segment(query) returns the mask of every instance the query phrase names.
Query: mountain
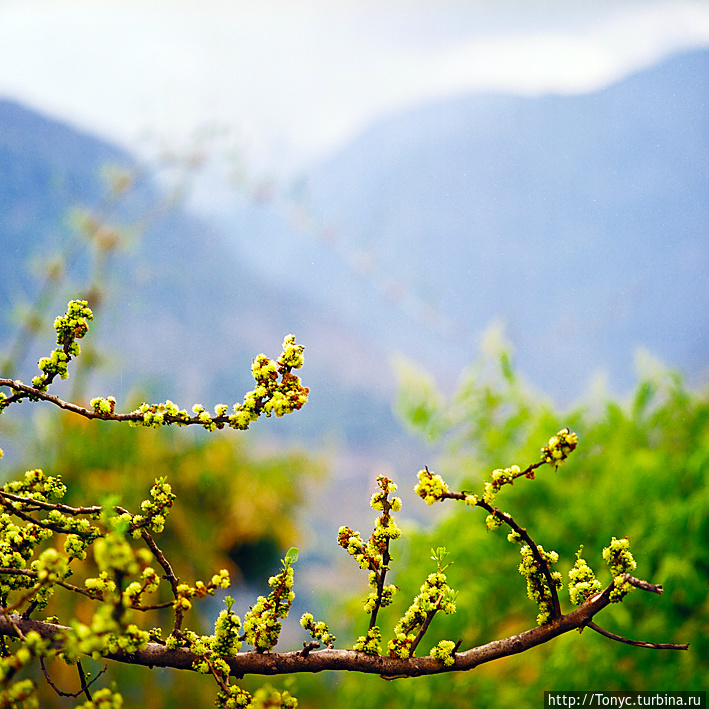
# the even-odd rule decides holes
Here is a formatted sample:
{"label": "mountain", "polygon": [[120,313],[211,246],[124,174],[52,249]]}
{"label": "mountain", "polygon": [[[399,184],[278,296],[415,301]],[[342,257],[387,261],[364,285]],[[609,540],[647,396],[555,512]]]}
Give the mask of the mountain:
{"label": "mountain", "polygon": [[[152,398],[170,397],[181,405],[232,403],[250,387],[249,364],[256,352],[277,355],[283,335],[293,331],[306,346],[305,383],[311,387],[311,401],[299,415],[258,427],[312,444],[335,439],[348,449],[343,476],[365,477],[372,461],[383,457],[410,475],[422,461],[391,415],[391,400],[396,387],[390,359],[403,352],[448,385],[477,354],[483,332],[495,321],[504,321],[523,373],[563,404],[577,399],[596,370],[608,371],[613,389],[621,394],[633,384],[633,352],[642,345],[695,378],[705,374],[709,318],[706,306],[709,259],[707,188],[709,52],[685,53],[594,94],[529,98],[495,95],[466,95],[382,119],[317,169],[293,199],[213,191],[211,201],[161,212],[128,251],[111,255],[109,293],[91,334],[104,350],[121,353],[85,393],[122,395],[136,383],[148,388]],[[99,174],[108,162],[135,171],[131,155],[6,100],[0,111],[0,308],[31,300],[38,285],[27,264],[50,256],[77,233],[67,213],[74,206],[97,207],[105,197]],[[109,221],[132,227],[162,199],[161,187],[148,174],[110,212]],[[21,370],[26,380],[52,341],[44,340],[30,352]],[[72,279],[79,284],[92,266],[86,255],[73,265]],[[47,312],[50,319],[72,293],[63,292]],[[7,319],[0,320],[0,334],[5,340],[13,328]]]}
{"label": "mountain", "polygon": [[[517,361],[531,380],[565,404],[579,397],[596,371],[606,371],[613,389],[621,394],[632,385],[634,352],[641,346],[695,377],[705,375],[709,336],[708,280],[709,260],[707,180],[709,175],[709,51],[682,54],[595,93],[569,96],[522,97],[478,94],[453,98],[386,118],[371,127],[339,153],[314,170],[298,206],[307,217],[305,228],[297,229],[268,210],[244,200],[224,208],[219,230],[231,235],[232,249],[247,263],[364,328],[389,352],[398,350],[424,362],[438,377],[454,376],[476,354],[482,332],[494,321],[502,321],[516,348]],[[248,225],[248,231],[230,229],[230,224]]]}
{"label": "mountain", "polygon": [[[315,441],[334,437],[356,447],[389,437],[396,429],[388,397],[374,388],[364,365],[383,355],[351,323],[312,304],[306,297],[271,281],[226,250],[216,229],[177,206],[164,209],[165,196],[151,175],[139,177],[132,188],[114,200],[102,175],[113,170],[141,176],[143,170],[128,153],[9,101],[0,101],[0,278],[0,337],[3,344],[13,340],[12,308],[33,302],[40,290],[39,265],[76,244],[68,281],[47,309],[45,333],[33,346],[16,374],[27,381],[35,374],[37,358],[53,348],[51,323],[70,298],[82,294],[95,260],[72,215],[77,208],[102,213],[105,222],[124,231],[129,248],[109,255],[110,263],[101,284],[107,295],[98,307],[89,338],[108,359],[109,365],[83,389],[87,396],[114,394],[120,402],[132,388],[140,387],[153,399],[169,398],[188,408],[197,401],[210,408],[215,404],[238,402],[253,385],[250,373],[251,359],[261,351],[277,357],[283,337],[292,331],[306,347],[306,365],[302,377],[312,390],[310,403],[299,415],[255,426],[291,439]],[[55,383],[56,393],[69,390],[75,379]]]}

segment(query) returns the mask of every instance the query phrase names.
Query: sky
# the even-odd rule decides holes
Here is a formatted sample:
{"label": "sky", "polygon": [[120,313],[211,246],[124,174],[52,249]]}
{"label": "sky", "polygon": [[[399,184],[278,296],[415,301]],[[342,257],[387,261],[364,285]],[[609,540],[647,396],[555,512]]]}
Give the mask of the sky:
{"label": "sky", "polygon": [[199,131],[214,125],[232,132],[247,158],[262,169],[302,170],[336,150],[377,119],[427,102],[467,92],[487,90],[527,94],[585,92],[595,90],[681,49],[709,45],[709,0],[573,0],[171,0],[0,0],[0,96],[14,99],[138,152],[153,139],[179,149]]}

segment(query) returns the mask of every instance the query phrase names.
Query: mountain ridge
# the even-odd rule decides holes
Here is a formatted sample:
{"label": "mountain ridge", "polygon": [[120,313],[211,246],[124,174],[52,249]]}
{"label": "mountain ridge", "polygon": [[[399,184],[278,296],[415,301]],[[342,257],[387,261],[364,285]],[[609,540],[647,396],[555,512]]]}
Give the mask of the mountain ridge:
{"label": "mountain ridge", "polygon": [[[251,252],[268,239],[271,275],[366,327],[389,351],[402,350],[441,374],[453,376],[474,357],[483,332],[493,320],[505,321],[523,371],[541,388],[567,404],[582,394],[597,368],[607,369],[614,392],[628,391],[634,380],[633,353],[643,346],[695,376],[704,374],[709,316],[704,305],[709,267],[707,183],[709,147],[709,51],[685,52],[593,94],[533,98],[477,94],[442,101],[380,120],[313,172],[303,207],[314,226],[308,234],[258,214],[259,207],[243,203],[218,223],[244,261],[259,263]],[[229,229],[228,222],[250,224],[251,240]],[[399,304],[385,294],[399,290]]]}

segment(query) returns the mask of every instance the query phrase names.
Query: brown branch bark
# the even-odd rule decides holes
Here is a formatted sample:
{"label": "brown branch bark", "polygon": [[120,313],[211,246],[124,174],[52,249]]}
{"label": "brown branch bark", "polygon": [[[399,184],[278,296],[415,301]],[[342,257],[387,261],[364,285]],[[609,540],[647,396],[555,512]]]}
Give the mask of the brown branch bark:
{"label": "brown branch bark", "polygon": [[48,502],[24,496],[22,496],[3,490],[1,494],[5,498],[14,502],[20,503],[25,507],[34,510],[42,509],[51,510],[56,510],[64,514],[77,515],[88,515],[88,516],[100,514],[103,510],[103,506],[72,507],[62,503],[54,502]]}
{"label": "brown branch bark", "polygon": [[[14,394],[5,400],[5,404],[10,404],[25,398],[42,400],[53,404],[58,407],[89,419],[95,419],[115,421],[127,421],[142,422],[144,418],[143,414],[133,412],[124,414],[114,413],[99,413],[95,411],[73,403],[65,401],[56,396],[40,390],[16,380],[0,378],[0,385],[22,393],[22,395]],[[175,423],[180,422],[186,425],[193,424],[203,424],[196,415],[184,420],[165,414],[164,419],[165,423]],[[216,416],[211,419],[216,423],[228,424],[229,416]]]}
{"label": "brown branch bark", "polygon": [[662,595],[663,593],[663,589],[662,585],[656,584],[652,584],[646,581],[634,577],[627,573],[623,575],[624,580],[637,588]]}
{"label": "brown branch bark", "polygon": [[[610,591],[614,588],[610,586],[604,591],[594,596],[569,614],[505,639],[499,640],[456,654],[454,666],[447,667],[430,656],[402,659],[379,655],[373,656],[351,650],[327,649],[311,652],[304,656],[302,651],[275,653],[244,652],[228,660],[233,675],[242,676],[246,674],[275,675],[302,672],[315,673],[327,670],[361,672],[389,677],[398,676],[418,676],[469,670],[488,662],[522,652],[547,642],[560,635],[587,625],[595,615],[609,604]],[[146,666],[191,670],[193,661],[198,658],[186,648],[169,649],[159,643],[148,643],[145,649],[134,653],[117,653],[106,655],[106,659]],[[12,615],[8,618],[0,616],[0,635],[18,637],[18,632],[25,633],[34,630],[47,639],[67,630],[64,626]]]}

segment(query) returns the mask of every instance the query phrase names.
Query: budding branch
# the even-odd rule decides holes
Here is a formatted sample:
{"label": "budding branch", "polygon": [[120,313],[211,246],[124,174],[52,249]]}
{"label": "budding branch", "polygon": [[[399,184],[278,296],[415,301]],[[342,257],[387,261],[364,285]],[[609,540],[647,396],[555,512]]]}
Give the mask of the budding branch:
{"label": "budding branch", "polygon": [[[275,675],[298,673],[315,673],[328,670],[353,671],[390,677],[411,677],[437,674],[453,671],[466,671],[491,661],[523,652],[531,648],[545,643],[567,632],[589,626],[598,632],[602,631],[591,619],[610,603],[610,594],[614,587],[612,582],[603,592],[597,594],[572,611],[541,626],[455,654],[455,663],[450,667],[429,656],[403,659],[348,650],[330,648],[312,651],[306,654],[301,651],[269,653],[245,652],[228,659],[231,674],[238,677],[248,674]],[[133,653],[113,653],[105,655],[106,659],[144,666],[191,670],[194,661],[200,658],[185,648],[168,649],[164,644],[149,642],[144,649]],[[0,635],[20,637],[33,630],[47,640],[70,630],[64,626],[23,617],[15,614],[0,615]],[[660,644],[638,641],[629,641],[639,646],[660,649],[687,650],[687,644]],[[628,575],[627,582],[644,589],[652,585]],[[624,643],[628,640],[603,630],[605,636]]]}

